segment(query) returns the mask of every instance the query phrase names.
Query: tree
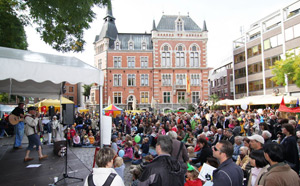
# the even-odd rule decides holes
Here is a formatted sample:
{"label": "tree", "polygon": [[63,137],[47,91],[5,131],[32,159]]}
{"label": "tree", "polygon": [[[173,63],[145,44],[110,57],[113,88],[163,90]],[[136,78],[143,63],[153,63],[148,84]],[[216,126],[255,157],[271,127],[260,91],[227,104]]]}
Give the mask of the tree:
{"label": "tree", "polygon": [[212,94],[212,96],[211,94],[209,98],[212,102],[211,109],[213,110],[217,108],[218,106],[214,104],[219,101],[219,99],[218,95],[214,94]]}
{"label": "tree", "polygon": [[[101,6],[106,5],[111,6],[110,0],[82,0],[78,1],[70,0],[9,0],[2,0],[0,6],[4,5],[8,5],[10,11],[6,11],[11,17],[10,19],[17,15],[12,22],[7,22],[9,27],[14,24],[20,24],[25,25],[33,23],[38,25],[36,29],[41,36],[42,40],[56,50],[66,52],[71,51],[78,52],[83,51],[85,42],[83,39],[84,30],[90,28],[89,24],[92,22],[96,15],[92,9],[95,6]],[[25,35],[20,32],[15,33],[11,33],[11,37],[21,37]],[[2,36],[6,38],[9,34],[7,34]],[[3,17],[1,15],[1,22],[3,21]],[[2,43],[0,43],[3,47]]]}
{"label": "tree", "polygon": [[278,85],[286,85],[285,78],[286,75],[288,79],[288,80],[294,82],[295,82],[296,86],[299,87],[300,87],[300,55],[296,55],[293,53],[288,53],[286,54],[286,58],[285,60],[283,59],[280,60],[275,62],[275,65],[270,67],[272,70],[272,74],[274,74],[274,77],[270,79],[273,81]]}
{"label": "tree", "polygon": [[92,88],[93,84],[89,85],[83,85],[84,90],[83,95],[85,96],[85,100],[86,102],[86,97],[89,98],[90,94],[91,86]]}

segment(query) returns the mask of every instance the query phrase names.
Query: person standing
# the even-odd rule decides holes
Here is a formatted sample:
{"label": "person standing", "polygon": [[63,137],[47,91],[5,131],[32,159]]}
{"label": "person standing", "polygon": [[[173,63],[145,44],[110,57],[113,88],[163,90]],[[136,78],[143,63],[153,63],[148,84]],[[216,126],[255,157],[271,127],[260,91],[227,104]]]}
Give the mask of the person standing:
{"label": "person standing", "polygon": [[233,162],[232,158],[233,150],[233,146],[229,141],[221,140],[221,141],[216,144],[216,145],[212,147],[213,152],[213,156],[219,160],[220,164],[220,165],[217,169],[213,171],[213,180],[214,186],[242,186],[243,184],[243,172],[241,168]]}
{"label": "person standing", "polygon": [[145,165],[142,164],[143,170],[141,175],[139,178],[139,186],[149,186],[147,185],[164,186],[168,185],[177,186],[184,186],[184,176],[187,170],[180,161],[177,160],[170,155],[172,151],[172,140],[170,136],[166,135],[161,135],[157,137],[156,151],[158,155],[152,162]]}
{"label": "person standing", "polygon": [[26,153],[24,160],[24,162],[26,162],[34,159],[30,157],[29,158],[30,152],[35,145],[38,152],[39,156],[39,160],[41,160],[47,158],[48,156],[42,154],[41,142],[40,141],[39,136],[37,133],[37,127],[39,123],[39,118],[38,120],[39,115],[40,114],[36,112],[35,107],[29,107],[28,109],[28,113],[25,117],[25,133],[28,138],[29,144],[27,148]]}
{"label": "person standing", "polygon": [[20,117],[21,121],[17,124],[16,124],[14,128],[15,132],[15,138],[14,145],[14,149],[21,149],[22,147],[22,141],[24,134],[24,120],[23,122],[24,116],[24,103],[20,102],[18,105],[11,113],[17,116],[18,117]]}

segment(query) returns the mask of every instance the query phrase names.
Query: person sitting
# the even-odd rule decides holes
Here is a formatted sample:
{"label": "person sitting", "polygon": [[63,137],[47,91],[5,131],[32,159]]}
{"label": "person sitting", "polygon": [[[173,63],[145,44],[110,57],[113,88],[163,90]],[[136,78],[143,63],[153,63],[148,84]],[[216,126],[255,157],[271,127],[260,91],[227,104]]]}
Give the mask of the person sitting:
{"label": "person sitting", "polygon": [[117,142],[117,136],[113,135],[112,138],[112,142],[111,147],[114,151],[115,149],[116,154],[118,151],[119,150],[116,142]]}
{"label": "person sitting", "polygon": [[93,145],[95,141],[95,139],[91,130],[90,131],[88,135],[89,140],[91,145]]}
{"label": "person sitting", "polygon": [[89,146],[90,144],[90,143],[89,139],[87,135],[85,135],[82,143],[83,146]]}
{"label": "person sitting", "polygon": [[189,158],[190,159],[197,157],[196,156],[195,152],[194,151],[194,147],[190,146],[187,148],[187,150]]}
{"label": "person sitting", "polygon": [[128,162],[132,161],[133,157],[133,155],[132,142],[130,141],[126,142],[125,143],[125,147],[124,149],[125,153],[123,157],[124,162]]}
{"label": "person sitting", "polygon": [[143,157],[144,157],[149,154],[149,138],[147,137],[145,138],[144,138],[141,146],[142,156]]}
{"label": "person sitting", "polygon": [[213,153],[212,154],[212,150],[208,145],[208,144],[206,140],[202,138],[199,138],[197,142],[198,146],[201,148],[201,152],[197,154],[196,158],[194,158],[190,161],[195,165],[197,166],[195,167],[200,167],[204,163],[206,162],[208,157],[212,157]]}
{"label": "person sitting", "polygon": [[138,186],[139,182],[139,180],[138,179],[141,173],[140,169],[134,169],[131,171],[132,175],[132,182],[131,186]]}
{"label": "person sitting", "polygon": [[250,160],[248,153],[249,151],[248,147],[245,146],[241,146],[243,147],[240,147],[240,154],[237,159],[236,164],[240,166],[243,170],[246,170],[246,167]]}
{"label": "person sitting", "polygon": [[81,147],[82,145],[80,140],[79,133],[76,133],[74,137],[73,138],[73,146],[76,147]]}
{"label": "person sitting", "polygon": [[116,157],[114,161],[114,168],[115,170],[118,174],[123,180],[124,182],[124,175],[125,165],[122,158],[120,157]]}
{"label": "person sitting", "polygon": [[109,177],[114,177],[110,185],[113,186],[124,186],[124,183],[122,179],[112,167],[113,167],[113,162],[115,155],[116,155],[114,150],[108,147],[104,147],[99,150],[96,156],[96,163],[99,168],[93,168],[92,174],[88,175],[85,181],[84,186],[95,185],[102,185],[107,181]]}
{"label": "person sitting", "polygon": [[142,154],[140,150],[140,147],[137,143],[134,147],[134,155],[132,163],[133,165],[137,165],[141,163],[142,161]]}

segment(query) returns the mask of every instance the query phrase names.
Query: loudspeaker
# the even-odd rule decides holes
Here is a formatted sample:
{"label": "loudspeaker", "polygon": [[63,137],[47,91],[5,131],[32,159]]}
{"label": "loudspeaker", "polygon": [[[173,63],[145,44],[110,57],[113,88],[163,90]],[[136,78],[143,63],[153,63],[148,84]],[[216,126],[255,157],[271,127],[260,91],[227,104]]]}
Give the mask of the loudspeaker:
{"label": "loudspeaker", "polygon": [[73,125],[74,123],[74,104],[62,104],[62,124],[67,125]]}
{"label": "loudspeaker", "polygon": [[49,117],[52,119],[55,114],[54,106],[49,106],[48,109]]}

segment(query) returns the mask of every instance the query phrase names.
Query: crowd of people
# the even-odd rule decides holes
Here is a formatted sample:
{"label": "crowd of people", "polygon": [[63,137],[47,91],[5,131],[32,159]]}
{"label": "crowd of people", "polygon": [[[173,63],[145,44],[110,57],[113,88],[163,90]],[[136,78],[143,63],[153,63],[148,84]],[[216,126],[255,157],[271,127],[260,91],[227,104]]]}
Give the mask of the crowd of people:
{"label": "crowd of people", "polygon": [[[107,176],[115,178],[109,181],[114,185],[123,185],[125,165],[132,164],[131,170],[132,176],[132,185],[177,185],[203,185],[210,180],[215,185],[246,185],[250,186],[261,185],[300,185],[299,170],[300,125],[297,117],[293,116],[286,118],[280,117],[280,113],[273,109],[255,110],[242,110],[230,108],[229,110],[211,110],[200,105],[194,112],[186,113],[160,113],[156,114],[147,111],[139,113],[123,113],[116,116],[112,121],[112,134],[111,145],[100,150],[96,159],[97,167],[84,183],[88,186],[91,180],[98,184],[102,184],[106,181]],[[58,138],[65,138],[70,146],[77,147],[91,147],[100,145],[99,122],[98,118],[88,113],[75,113],[75,125],[63,126],[58,123],[59,115],[55,115],[45,126],[50,134],[49,143]],[[205,163],[215,168],[212,178],[199,179],[199,173]],[[35,140],[31,140],[28,150],[32,149]],[[97,174],[106,174],[101,178]],[[32,160],[26,155],[25,160]],[[19,144],[18,137],[15,144]]]}

